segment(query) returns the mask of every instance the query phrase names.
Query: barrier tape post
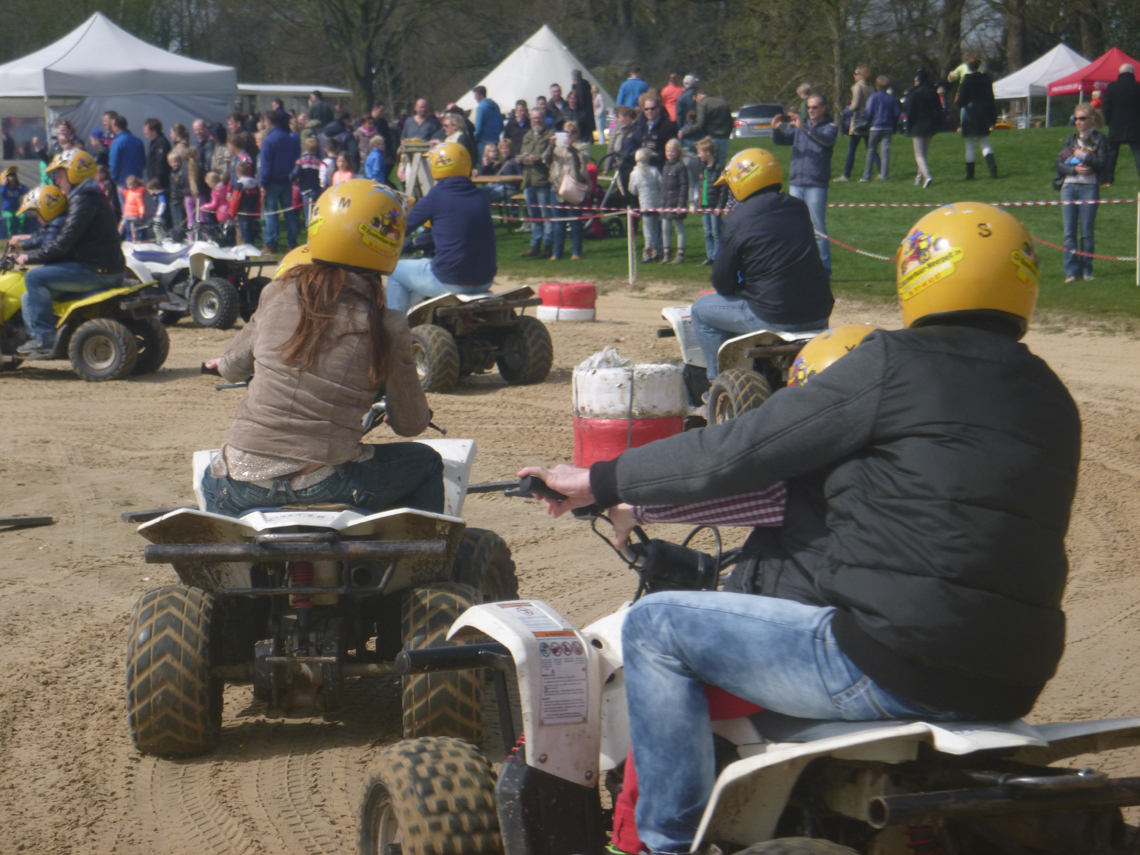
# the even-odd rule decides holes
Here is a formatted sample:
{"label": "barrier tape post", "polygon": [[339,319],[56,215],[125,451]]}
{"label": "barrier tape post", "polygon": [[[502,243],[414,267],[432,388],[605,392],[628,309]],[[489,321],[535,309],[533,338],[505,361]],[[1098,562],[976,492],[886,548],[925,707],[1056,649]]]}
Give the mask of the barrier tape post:
{"label": "barrier tape post", "polygon": [[627,209],[627,246],[629,270],[629,283],[632,287],[634,283],[636,274],[636,247],[634,235],[634,228],[633,213],[632,209]]}

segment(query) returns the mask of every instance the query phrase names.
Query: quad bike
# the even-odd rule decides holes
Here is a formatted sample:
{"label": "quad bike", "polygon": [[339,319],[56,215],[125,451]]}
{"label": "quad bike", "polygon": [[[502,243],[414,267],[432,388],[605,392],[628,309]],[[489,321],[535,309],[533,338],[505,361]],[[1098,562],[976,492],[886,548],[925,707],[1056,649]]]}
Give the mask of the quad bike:
{"label": "quad bike", "polygon": [[413,340],[413,351],[421,384],[426,392],[444,392],[455,386],[461,376],[484,373],[496,365],[504,381],[511,385],[527,385],[541,383],[549,375],[553,362],[553,347],[549,332],[540,319],[520,313],[528,307],[540,305],[541,301],[530,287],[523,286],[499,294],[445,295],[420,302],[408,310],[408,319]]}
{"label": "quad bike", "polygon": [[265,267],[276,263],[271,260],[260,260],[260,250],[248,243],[225,249],[212,240],[197,240],[191,243],[123,243],[123,250],[127,258],[144,267],[163,290],[165,297],[160,306],[162,323],[173,325],[189,314],[197,327],[227,329],[232,327],[238,318],[248,321],[256,309],[261,291],[271,279],[263,273]]}
{"label": "quad bike", "polygon": [[[710,386],[707,379],[707,363],[693,329],[690,306],[675,306],[662,309],[662,315],[671,326],[657,330],[658,338],[677,337],[681,349],[686,397],[693,413],[704,412],[708,424],[719,424],[761,405],[775,391],[786,386],[789,371],[798,353],[809,340],[819,334],[824,329],[804,332],[779,332],[760,330],[735,337],[723,343],[718,350],[718,374]],[[708,395],[707,410],[703,406],[702,397],[707,389]]]}
{"label": "quad bike", "polygon": [[[425,440],[443,456],[446,506],[441,514],[398,507],[375,513],[344,505],[296,506],[250,511],[237,518],[206,512],[200,479],[217,451],[197,451],[193,458],[194,488],[199,507],[124,514],[146,540],[145,561],[172,564],[180,582],[148,590],[137,602],[131,618],[126,656],[128,727],[135,746],[145,754],[186,757],[211,750],[220,736],[224,683],[252,684],[254,698],[267,704],[268,714],[336,714],[348,679],[387,678],[395,674],[393,661],[401,650],[443,647],[448,627],[468,606],[517,596],[514,565],[507,545],[493,532],[466,527],[461,514],[476,446],[472,440]],[[483,675],[471,672],[411,676],[403,684],[403,723],[406,736],[444,735],[481,741]],[[368,430],[384,411],[381,401],[364,418]]]}
{"label": "quad bike", "polygon": [[[163,297],[148,279],[136,280],[134,268],[129,266],[120,287],[67,295],[72,299],[52,304],[56,318],[56,343],[50,359],[69,359],[75,372],[86,381],[96,382],[119,379],[156,372],[164,363],[169,353],[169,336],[157,316],[156,308]],[[9,253],[0,258],[0,372],[15,370],[23,363],[16,349],[27,340],[22,315],[22,297],[25,292],[25,270],[17,269],[14,256]]]}
{"label": "quad bike", "polygon": [[[915,721],[840,722],[804,720],[765,711],[746,717],[713,722],[718,778],[690,851],[755,855],[1111,855],[1138,851],[1140,831],[1124,822],[1121,807],[1140,804],[1140,778],[1110,779],[1099,771],[1050,766],[1075,757],[1140,744],[1140,718],[1030,725],[1022,721],[950,723]],[[496,775],[475,747],[456,739],[408,739],[384,748],[367,770],[360,811],[359,853],[387,855],[397,852],[468,852],[513,855],[602,855],[609,821],[598,791],[602,782],[616,799],[630,742],[622,662],[621,627],[628,605],[580,631],[542,601],[523,600],[473,606],[453,624],[448,638],[490,637],[494,642],[436,650],[406,650],[396,661],[401,674],[433,673],[443,669],[493,668],[499,684],[512,672],[517,680],[525,739],[519,739]],[[672,589],[715,589],[721,572],[738,557],[735,550],[714,557],[636,532],[622,557],[641,577],[638,593]],[[533,479],[515,494],[552,495],[542,482]],[[596,521],[604,518],[595,507],[577,512]]]}

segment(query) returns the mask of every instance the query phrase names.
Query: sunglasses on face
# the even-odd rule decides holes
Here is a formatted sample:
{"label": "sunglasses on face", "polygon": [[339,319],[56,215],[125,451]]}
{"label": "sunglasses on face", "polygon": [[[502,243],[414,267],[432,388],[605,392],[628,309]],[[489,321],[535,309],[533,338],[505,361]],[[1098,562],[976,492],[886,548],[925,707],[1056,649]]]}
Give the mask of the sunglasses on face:
{"label": "sunglasses on face", "polygon": [[1089,121],[1091,117],[1085,116],[1077,116],[1075,117],[1076,121]]}

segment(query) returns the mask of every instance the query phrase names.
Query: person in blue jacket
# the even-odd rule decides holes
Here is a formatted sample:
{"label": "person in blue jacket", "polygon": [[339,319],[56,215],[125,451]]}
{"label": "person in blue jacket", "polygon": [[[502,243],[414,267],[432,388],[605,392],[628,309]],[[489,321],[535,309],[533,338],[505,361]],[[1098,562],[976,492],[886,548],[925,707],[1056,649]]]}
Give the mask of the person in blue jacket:
{"label": "person in blue jacket", "polygon": [[299,229],[298,212],[293,206],[291,173],[301,153],[299,140],[294,138],[288,131],[287,117],[281,111],[271,111],[266,116],[271,128],[261,144],[261,155],[258,162],[263,216],[265,245],[262,249],[263,254],[276,251],[278,247],[279,227],[278,215],[284,213],[288,248],[292,250],[297,246]]}
{"label": "person in blue jacket", "polygon": [[439,145],[430,155],[430,170],[436,186],[412,208],[407,217],[406,234],[410,234],[430,220],[436,253],[430,258],[400,260],[387,279],[387,304],[390,309],[406,312],[412,304],[414,293],[420,299],[451,293],[473,294],[489,292],[497,270],[497,262],[494,227],[487,197],[470,179],[472,168],[469,154],[462,144],[451,142]]}
{"label": "person in blue jacket", "polygon": [[505,121],[502,113],[496,102],[487,97],[486,87],[478,85],[471,91],[477,103],[475,114],[475,139],[477,152],[483,152],[486,144],[497,145],[502,133]]}
{"label": "person in blue jacket", "polygon": [[630,76],[620,87],[616,101],[617,105],[630,107],[635,109],[639,107],[638,100],[642,94],[649,89],[649,85],[641,77],[641,70],[639,66],[631,66],[630,71]]}
{"label": "person in blue jacket", "polygon": [[110,146],[109,165],[112,179],[119,188],[126,188],[126,178],[132,175],[142,177],[145,172],[147,158],[144,142],[128,130],[128,120],[123,116],[116,116],[112,121],[116,136]]}

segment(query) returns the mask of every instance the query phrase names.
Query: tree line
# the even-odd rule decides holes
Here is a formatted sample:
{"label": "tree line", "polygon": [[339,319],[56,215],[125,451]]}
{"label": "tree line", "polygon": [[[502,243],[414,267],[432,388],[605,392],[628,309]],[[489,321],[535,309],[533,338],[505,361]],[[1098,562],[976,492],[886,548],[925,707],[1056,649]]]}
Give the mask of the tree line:
{"label": "tree line", "polygon": [[[235,66],[243,83],[317,83],[351,88],[360,108],[380,98],[398,110],[410,110],[415,97],[427,97],[438,108],[458,98],[543,24],[548,24],[613,95],[634,62],[653,85],[663,85],[669,73],[697,73],[707,88],[735,105],[760,100],[791,101],[797,83],[807,81],[832,100],[846,101],[854,67],[863,64],[898,81],[900,92],[922,65],[939,78],[958,65],[965,50],[979,50],[994,78],[1020,68],[1062,40],[1092,60],[1114,44],[1132,55],[1140,54],[1140,4],[1131,0],[699,0],[354,0],[85,0],[62,7],[37,0],[8,0],[0,6],[0,30],[11,36],[0,43],[0,61],[11,60],[54,41],[98,10],[143,40],[198,59]],[[545,94],[551,82],[569,82],[535,80],[534,95]]]}

